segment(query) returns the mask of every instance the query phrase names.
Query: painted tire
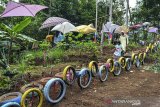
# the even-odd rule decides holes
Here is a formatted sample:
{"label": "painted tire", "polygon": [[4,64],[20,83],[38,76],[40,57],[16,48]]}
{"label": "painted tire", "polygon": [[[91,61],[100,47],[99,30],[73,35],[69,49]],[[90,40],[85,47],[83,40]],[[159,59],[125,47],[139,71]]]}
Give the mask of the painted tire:
{"label": "painted tire", "polygon": [[132,53],[131,60],[132,64],[134,64],[135,56],[136,56],[135,53]]}
{"label": "painted tire", "polygon": [[138,56],[135,56],[135,60],[133,61],[136,63],[134,63],[137,68],[140,67],[140,62]]}
{"label": "painted tire", "polygon": [[153,45],[152,44],[151,49],[150,47],[152,54],[154,51],[155,46]]}
{"label": "painted tire", "polygon": [[151,42],[148,47],[149,47],[150,50],[152,46]]}
{"label": "painted tire", "polygon": [[97,62],[93,61],[92,60],[89,64],[89,70],[90,70],[93,77],[95,77],[98,73],[98,66]]}
{"label": "painted tire", "polygon": [[40,89],[34,88],[27,90],[22,96],[21,102],[21,106],[24,107],[26,107],[25,102],[26,99],[28,95],[32,92],[37,92],[40,100],[39,99],[39,103],[37,107],[42,107],[43,99],[43,95]]}
{"label": "painted tire", "polygon": [[[79,70],[79,74],[77,75],[79,75],[77,81],[78,84],[81,89],[85,89],[86,88],[90,85],[92,77],[91,73],[87,68],[83,68],[80,72]],[[87,73],[88,79],[87,77],[87,82],[84,84],[83,85],[83,80],[86,81],[86,78],[84,77]]]}
{"label": "painted tire", "polygon": [[[44,88],[44,97],[45,97],[48,102],[49,100],[49,102],[54,104],[60,102],[63,98],[65,96],[66,90],[66,85],[64,81],[62,79],[58,78],[54,78],[50,80],[46,83],[46,84]],[[53,100],[50,96],[49,93],[50,95],[49,91],[50,93],[51,87],[53,84],[57,84],[57,82],[60,83],[61,87],[60,91],[56,99]]]}
{"label": "painted tire", "polygon": [[143,55],[145,55],[143,53],[139,53],[138,57],[141,64],[143,65],[144,63],[144,59]]}
{"label": "painted tire", "polygon": [[145,60],[147,56],[147,53],[145,51],[143,54],[143,58],[144,62],[142,63],[145,63]]}
{"label": "painted tire", "polygon": [[47,82],[54,77],[46,77],[44,78],[43,78],[38,82],[43,85],[43,88]]}
{"label": "painted tire", "polygon": [[110,72],[113,72],[114,70],[114,63],[113,59],[108,59],[106,63],[109,64],[109,68],[108,66]]}
{"label": "painted tire", "polygon": [[126,71],[129,71],[131,68],[132,64],[131,63],[131,59],[130,58],[126,58],[126,68],[125,66]]}
{"label": "painted tire", "polygon": [[114,76],[116,76],[120,75],[121,71],[121,66],[119,62],[117,61],[115,62],[114,63],[114,73],[113,71]]}
{"label": "painted tire", "polygon": [[0,107],[20,107],[20,105],[18,103],[14,102],[9,102],[5,104]]}
{"label": "painted tire", "polygon": [[126,61],[124,57],[120,57],[118,61],[120,63],[122,68],[125,68],[126,66]]}
{"label": "painted tire", "polygon": [[150,48],[148,46],[146,49],[146,53],[149,53]]}
{"label": "painted tire", "polygon": [[20,89],[20,92],[23,94],[24,93],[29,89],[33,88],[37,88],[41,90],[43,89],[43,85],[40,84],[35,82],[32,82],[32,83],[25,85]]}
{"label": "painted tire", "polygon": [[155,45],[153,45],[152,50],[152,52],[157,52],[158,51],[158,47]]}
{"label": "painted tire", "polygon": [[[102,65],[99,70],[99,73],[98,71],[100,81],[103,82],[107,80],[109,71],[107,67],[104,65]],[[103,74],[104,71],[105,74]]]}
{"label": "painted tire", "polygon": [[[63,79],[67,85],[73,85],[74,82],[76,78],[76,74],[75,70],[72,66],[68,66],[64,68],[66,69],[63,70]],[[73,73],[70,72],[71,70],[72,72]],[[71,77],[72,74],[72,79]],[[69,72],[68,73],[68,71],[69,71]]]}
{"label": "painted tire", "polygon": [[[1,96],[0,97],[0,101],[3,101],[1,102],[0,102],[0,106],[1,106],[7,103],[12,102],[20,103],[21,102],[22,94],[19,92],[11,92],[13,93],[8,93]],[[5,101],[2,100],[8,97],[10,96],[17,96],[15,98],[9,99]]]}

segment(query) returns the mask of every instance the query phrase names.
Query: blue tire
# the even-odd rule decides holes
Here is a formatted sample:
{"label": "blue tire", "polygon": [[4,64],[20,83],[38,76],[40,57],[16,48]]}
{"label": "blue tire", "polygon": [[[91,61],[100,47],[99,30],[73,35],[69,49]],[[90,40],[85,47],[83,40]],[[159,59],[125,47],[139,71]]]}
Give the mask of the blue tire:
{"label": "blue tire", "polygon": [[138,69],[140,66],[140,61],[138,57],[139,56],[135,56],[135,65]]}
{"label": "blue tire", "polygon": [[[46,84],[44,88],[44,95],[47,101],[49,101],[49,102],[54,104],[60,102],[63,98],[65,95],[66,91],[66,87],[65,83],[62,79],[58,78],[52,78],[54,79],[50,79]],[[54,101],[51,97],[50,98],[49,92],[51,88],[51,87],[54,83],[58,83],[56,82],[60,83],[61,86],[60,93]]]}
{"label": "blue tire", "polygon": [[117,61],[115,62],[114,63],[114,71],[113,72],[114,76],[116,76],[120,75],[122,69],[121,68],[121,64]]}
{"label": "blue tire", "polygon": [[16,107],[20,107],[20,105],[18,103],[14,102],[9,102],[5,104],[0,107],[14,107],[12,106]]}
{"label": "blue tire", "polygon": [[[80,88],[82,89],[86,88],[90,85],[92,77],[91,71],[88,70],[90,69],[84,68],[80,71],[79,72],[77,82]],[[83,77],[87,75],[88,76],[87,81],[84,81],[87,83],[83,84]]]}
{"label": "blue tire", "polygon": [[109,71],[108,67],[107,67],[104,65],[103,64],[100,68],[98,73],[100,81],[102,82],[106,81],[108,77],[108,73]]}
{"label": "blue tire", "polygon": [[126,58],[126,68],[125,66],[126,71],[129,71],[131,69],[132,63],[130,58]]}
{"label": "blue tire", "polygon": [[[20,92],[11,92],[13,93],[8,93],[3,95],[0,97],[0,101],[3,101],[1,102],[0,102],[0,106],[1,106],[7,103],[11,102],[15,102],[19,104],[20,104],[21,99],[22,95]],[[17,97],[4,101],[2,100],[7,97],[9,96],[17,96]]]}

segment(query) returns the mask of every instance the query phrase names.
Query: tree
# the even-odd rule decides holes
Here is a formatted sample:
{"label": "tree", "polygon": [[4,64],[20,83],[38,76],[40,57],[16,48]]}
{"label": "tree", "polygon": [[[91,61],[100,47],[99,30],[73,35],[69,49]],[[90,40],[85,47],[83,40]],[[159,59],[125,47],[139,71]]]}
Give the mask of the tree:
{"label": "tree", "polygon": [[0,33],[3,34],[3,39],[7,40],[7,42],[8,40],[10,44],[9,45],[8,51],[9,55],[8,58],[9,60],[12,52],[12,50],[13,42],[18,43],[18,39],[21,40],[32,40],[29,38],[27,38],[27,36],[20,34],[19,33],[31,23],[31,19],[29,18],[27,18],[24,20],[12,27],[8,26],[7,25],[2,23],[0,26],[0,28],[4,31]]}

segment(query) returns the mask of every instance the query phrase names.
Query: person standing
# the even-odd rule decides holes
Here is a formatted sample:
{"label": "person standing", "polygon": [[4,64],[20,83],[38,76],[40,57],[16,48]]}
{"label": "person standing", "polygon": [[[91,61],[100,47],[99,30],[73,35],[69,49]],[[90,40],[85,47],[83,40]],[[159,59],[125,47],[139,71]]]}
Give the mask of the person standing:
{"label": "person standing", "polygon": [[123,51],[126,52],[126,47],[128,43],[128,35],[123,32],[125,31],[122,31],[121,34],[120,39],[119,39],[121,43]]}

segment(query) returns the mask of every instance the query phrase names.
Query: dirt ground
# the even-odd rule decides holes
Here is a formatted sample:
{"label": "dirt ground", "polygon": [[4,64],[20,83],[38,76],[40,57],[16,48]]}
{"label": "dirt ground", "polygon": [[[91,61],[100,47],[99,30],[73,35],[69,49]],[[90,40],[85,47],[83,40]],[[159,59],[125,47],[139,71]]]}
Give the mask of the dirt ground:
{"label": "dirt ground", "polygon": [[[131,107],[135,106],[144,107],[159,107],[160,105],[160,74],[158,73],[154,73],[150,71],[143,70],[142,66],[140,69],[134,68],[132,68],[131,72],[129,72],[123,71],[120,76],[114,77],[111,72],[108,79],[106,82],[102,83],[97,79],[99,78],[93,78],[92,81],[91,85],[86,89],[82,90],[77,86],[76,82],[75,85],[71,87],[67,87],[67,91],[64,99],[59,103],[53,106],[56,107]],[[43,107],[54,107],[48,103],[44,103]]]}
{"label": "dirt ground", "polygon": [[[160,73],[156,73],[149,71],[143,69],[144,66],[148,66],[148,63],[145,63],[145,65],[139,68],[135,68],[134,65],[129,73],[124,70],[122,71],[120,75],[115,77],[112,73],[109,74],[108,79],[106,82],[101,83],[97,77],[93,78],[92,79],[90,86],[86,89],[81,90],[78,86],[76,81],[72,87],[67,86],[67,91],[65,96],[62,101],[61,101],[57,104],[54,105],[49,103],[45,100],[42,107],[94,107],[132,107],[136,106],[141,107],[160,107]],[[59,72],[63,70],[66,65],[79,65],[78,68],[80,68],[84,65],[80,65],[80,63],[82,64],[86,63],[85,65],[88,65],[88,64],[87,60],[91,61],[91,59],[87,58],[81,58],[81,61],[69,63],[62,64],[58,66],[54,66],[54,69],[50,68],[48,68],[50,69],[38,67],[40,68],[33,68],[37,71],[35,73],[40,75],[36,77],[31,78],[27,81],[29,82],[40,79],[47,76],[45,73],[42,77],[40,71],[46,73],[51,73],[49,72],[53,71],[53,75],[48,75],[53,77],[57,71],[58,72]],[[112,55],[113,54],[108,52],[112,52],[107,50],[104,55],[98,58],[98,62],[106,62],[107,59],[112,56]],[[15,87],[14,91],[18,91],[22,85],[23,82],[18,82],[16,87]],[[146,61],[149,62],[151,65],[151,61]]]}

